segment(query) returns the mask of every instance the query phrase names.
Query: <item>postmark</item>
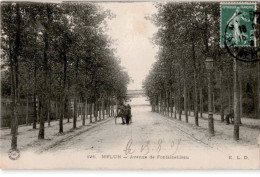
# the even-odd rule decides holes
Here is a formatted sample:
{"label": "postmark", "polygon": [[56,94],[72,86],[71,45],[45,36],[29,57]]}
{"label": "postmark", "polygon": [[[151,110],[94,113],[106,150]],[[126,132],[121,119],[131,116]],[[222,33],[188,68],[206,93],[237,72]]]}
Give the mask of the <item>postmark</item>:
{"label": "postmark", "polygon": [[17,150],[10,149],[8,154],[9,158],[9,159],[14,160],[18,160],[20,157],[20,152],[17,148]]}

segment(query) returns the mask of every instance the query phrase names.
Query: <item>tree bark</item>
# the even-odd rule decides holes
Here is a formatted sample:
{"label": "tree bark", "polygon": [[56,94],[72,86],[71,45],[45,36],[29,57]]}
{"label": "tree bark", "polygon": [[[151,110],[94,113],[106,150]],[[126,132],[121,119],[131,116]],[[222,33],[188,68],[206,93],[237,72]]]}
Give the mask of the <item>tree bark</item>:
{"label": "tree bark", "polygon": [[65,52],[64,51],[61,55],[61,56],[63,60],[63,93],[62,110],[62,116],[60,116],[59,123],[59,133],[62,133],[63,131],[63,119],[66,118],[67,102],[66,90],[67,82],[67,56]]}
{"label": "tree bark", "polygon": [[170,103],[170,114],[171,112],[170,116],[173,117],[173,105],[172,94],[172,90],[170,90],[170,101],[169,99]]}
{"label": "tree bark", "polygon": [[193,37],[192,40],[192,56],[193,62],[194,78],[194,96],[195,94],[194,99],[194,109],[195,125],[198,126],[199,126],[198,115],[198,95],[197,91],[198,93],[197,89],[198,91],[197,86],[197,71],[196,62],[195,47],[195,42]]}
{"label": "tree bark", "polygon": [[[220,107],[221,111],[220,109],[221,114],[221,122],[224,122],[224,95],[223,97],[224,92],[223,77],[223,66],[221,66],[220,73],[220,98],[221,106],[220,104],[221,108]],[[224,64],[222,63],[221,63],[222,65]]]}
{"label": "tree bark", "polygon": [[49,28],[51,12],[50,8],[48,4],[46,4],[46,8],[47,24],[49,25],[45,25],[44,38],[44,45],[43,60],[44,78],[44,92],[40,102],[41,102],[42,106],[42,112],[43,112],[40,117],[40,127],[39,132],[38,139],[44,139],[44,126],[45,118],[47,117],[48,107],[47,108],[48,102],[48,95],[49,97],[48,91],[49,93],[48,86],[49,68],[48,60],[49,44]]}
{"label": "tree bark", "polygon": [[102,97],[102,114],[104,120],[105,118],[105,110],[104,97]]}
{"label": "tree bark", "polygon": [[97,116],[98,118],[97,111],[97,99],[95,95],[94,109],[94,112],[95,122],[97,122]]}
{"label": "tree bark", "polygon": [[33,120],[33,129],[36,129],[37,119],[37,110],[36,95],[36,86],[37,82],[36,84],[37,78],[36,80],[37,72],[36,58],[35,56],[34,63],[34,82],[33,97],[33,112],[34,110],[33,117],[34,115]]}
{"label": "tree bark", "polygon": [[92,106],[93,103],[91,101],[90,106],[90,111],[89,109],[90,117],[90,123],[94,122],[92,120],[92,110],[93,104]]}
{"label": "tree bark", "polygon": [[114,94],[111,99],[112,99],[112,116],[114,116],[114,110],[115,112],[114,107]]}
{"label": "tree bark", "polygon": [[[20,8],[19,3],[17,3],[15,8],[16,18],[16,23],[15,36],[14,51],[13,55],[10,53],[11,76],[12,86],[12,104],[11,102],[12,110],[11,129],[11,133],[12,137],[11,142],[11,149],[13,150],[17,150],[17,144],[18,124],[18,120],[17,115],[18,111],[17,108],[19,104],[18,88],[19,84],[18,58],[20,50],[20,43],[21,27],[20,29],[21,19]],[[12,47],[10,46],[9,46],[10,48]]]}
{"label": "tree bark", "polygon": [[51,112],[51,102],[49,97],[47,103],[48,104],[47,107],[47,116],[48,126],[50,126],[50,118],[51,114],[50,116]]}
{"label": "tree bark", "polygon": [[12,79],[11,90],[12,90],[11,93],[12,100],[11,105],[12,112],[11,125],[11,133],[12,137],[11,142],[11,149],[13,150],[17,150],[17,141],[18,127],[17,110],[17,96],[16,81],[14,67],[12,63],[11,64],[11,81]]}
{"label": "tree bark", "polygon": [[177,94],[175,90],[174,95],[174,118],[177,119],[177,108],[178,110],[177,105]]}
{"label": "tree bark", "polygon": [[234,73],[234,106],[233,104],[234,110],[234,138],[235,140],[239,140],[239,123],[240,125],[239,118],[239,95],[238,84],[237,67],[237,62],[235,58],[233,59],[234,69],[233,67]]}
{"label": "tree bark", "polygon": [[179,109],[179,120],[181,120],[182,111],[181,100],[181,80],[180,69],[179,71],[178,83],[179,85],[178,91],[178,95]]}
{"label": "tree bark", "polygon": [[99,121],[101,121],[101,112],[102,109],[101,105],[102,107],[101,102],[101,96],[98,100],[98,109]]}
{"label": "tree bark", "polygon": [[86,115],[86,102],[83,98],[83,112],[82,125],[85,126],[85,121],[86,117],[85,119]]}
{"label": "tree bark", "polygon": [[55,102],[55,120],[59,119],[58,118],[58,102],[56,97]]}
{"label": "tree bark", "polygon": [[209,134],[210,138],[212,136],[214,136],[214,122],[212,109],[213,107],[213,96],[212,81],[211,82],[212,78],[212,71],[209,71],[208,74],[208,122]]}
{"label": "tree bark", "polygon": [[229,107],[228,105],[229,109],[229,113],[233,112],[233,106],[232,99],[232,95],[233,93],[231,83],[229,86],[229,97],[228,95],[229,103]]}
{"label": "tree bark", "polygon": [[258,61],[257,66],[257,76],[258,74],[257,78],[258,82],[257,81],[258,85],[258,92],[257,90],[258,94],[258,102],[257,111],[256,112],[258,113],[257,116],[258,114],[257,118],[260,119],[260,61]]}
{"label": "tree bark", "polygon": [[80,58],[76,57],[75,62],[75,71],[74,69],[75,75],[75,83],[74,98],[74,111],[73,122],[73,126],[74,130],[76,128],[77,116],[78,109],[77,104],[78,90],[77,92],[78,88],[78,71],[79,63],[79,59]]}
{"label": "tree bark", "polygon": [[215,94],[213,90],[213,114],[217,113],[216,112],[215,105]]}
{"label": "tree bark", "polygon": [[27,91],[26,104],[26,125],[30,124],[29,123],[29,94]]}
{"label": "tree bark", "polygon": [[241,65],[238,65],[238,85],[239,89],[238,87],[239,93],[239,123],[242,124],[241,117],[242,119],[243,111],[242,113],[243,109],[243,105],[242,107],[243,103],[242,100],[243,100],[242,85],[242,77],[241,79],[242,74]]}
{"label": "tree bark", "polygon": [[40,118],[39,116],[40,120],[40,126],[39,130],[38,139],[44,139],[45,130],[44,129],[44,124],[45,120],[44,119],[46,115],[45,112],[46,114],[45,110],[41,110],[43,109],[42,103],[43,105],[42,100],[43,99],[42,96],[39,96],[39,103],[38,101],[39,107],[39,112]]}
{"label": "tree bark", "polygon": [[187,87],[186,78],[187,80],[186,75],[186,62],[184,58],[183,64],[184,62],[183,66],[184,72],[183,70],[184,74],[184,107],[185,119],[188,124],[188,117],[187,102]]}
{"label": "tree bark", "polygon": [[77,116],[77,107],[78,109],[77,104],[77,99],[75,95],[74,97],[74,107],[73,120],[73,128],[75,129],[76,128]]}
{"label": "tree bark", "polygon": [[188,99],[187,97],[188,102],[187,100],[188,106],[188,116],[190,116],[191,108],[191,103],[190,105],[191,100],[190,96],[190,92],[189,90],[187,95]]}
{"label": "tree bark", "polygon": [[243,114],[243,97],[242,84],[240,80],[239,84],[240,90],[239,88],[240,92],[239,91],[240,95],[240,124],[242,124],[242,121],[241,121]]}
{"label": "tree bark", "polygon": [[201,86],[199,90],[200,102],[200,117],[203,118],[203,97],[202,88]]}

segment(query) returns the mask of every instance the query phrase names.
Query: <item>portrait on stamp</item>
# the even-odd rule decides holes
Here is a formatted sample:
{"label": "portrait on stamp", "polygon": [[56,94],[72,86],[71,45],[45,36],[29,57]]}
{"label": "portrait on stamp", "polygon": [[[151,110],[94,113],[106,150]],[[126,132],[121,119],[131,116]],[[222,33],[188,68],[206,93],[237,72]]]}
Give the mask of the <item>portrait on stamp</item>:
{"label": "portrait on stamp", "polygon": [[256,42],[255,37],[255,31],[254,27],[255,21],[254,13],[256,8],[254,3],[248,4],[243,3],[241,4],[227,4],[223,3],[222,5],[221,3],[221,46],[224,46],[225,41],[226,42],[228,46],[255,46]]}

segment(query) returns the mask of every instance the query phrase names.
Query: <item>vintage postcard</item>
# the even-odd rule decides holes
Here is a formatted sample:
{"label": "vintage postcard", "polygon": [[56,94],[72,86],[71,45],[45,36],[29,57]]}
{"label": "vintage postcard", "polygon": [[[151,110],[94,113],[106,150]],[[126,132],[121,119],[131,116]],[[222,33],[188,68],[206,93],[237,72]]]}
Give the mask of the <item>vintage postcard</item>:
{"label": "vintage postcard", "polygon": [[259,45],[260,21],[260,1],[101,1],[49,1],[1,1],[1,109],[0,144],[0,168],[5,169],[47,169],[144,170],[177,170],[260,169],[260,49]]}

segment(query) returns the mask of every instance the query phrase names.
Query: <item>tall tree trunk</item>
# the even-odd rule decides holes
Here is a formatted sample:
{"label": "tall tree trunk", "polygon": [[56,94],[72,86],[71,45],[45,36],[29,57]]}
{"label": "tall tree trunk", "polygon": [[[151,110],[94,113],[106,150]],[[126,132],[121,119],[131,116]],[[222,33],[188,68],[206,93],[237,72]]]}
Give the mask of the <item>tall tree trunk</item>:
{"label": "tall tree trunk", "polygon": [[66,92],[67,82],[67,57],[66,52],[63,52],[61,55],[61,56],[63,60],[63,93],[62,110],[62,116],[60,116],[59,123],[59,133],[62,133],[63,131],[63,119],[66,118],[67,102],[67,96]]}
{"label": "tall tree trunk", "polygon": [[48,75],[49,81],[49,87],[47,103],[48,104],[47,107],[47,116],[48,126],[50,126],[51,116],[51,98],[50,98],[52,94],[52,88],[51,90],[52,86],[51,73],[52,72],[48,72],[49,77]]}
{"label": "tall tree trunk", "polygon": [[165,101],[164,97],[165,99],[164,94],[164,90],[162,90],[162,101],[161,99],[162,105],[162,115],[164,115],[164,114],[165,108],[164,110],[165,106]]}
{"label": "tall tree trunk", "polygon": [[177,104],[177,93],[176,92],[178,91],[175,91],[174,94],[174,118],[177,119],[177,108],[178,110],[177,106],[178,102]]}
{"label": "tall tree trunk", "polygon": [[[102,97],[102,114],[104,120],[105,118],[105,110],[104,97]],[[117,114],[118,116],[118,113]]]}
{"label": "tall tree trunk", "polygon": [[56,97],[55,102],[55,120],[59,119],[58,118],[58,102]]}
{"label": "tall tree trunk", "polygon": [[235,140],[239,140],[239,123],[240,125],[239,118],[239,92],[238,88],[239,89],[238,83],[237,66],[237,62],[235,58],[233,59],[234,65],[234,69],[233,67],[234,73],[234,106],[233,104],[234,110],[234,138]]}
{"label": "tall tree trunk", "polygon": [[[118,116],[118,99],[116,95],[116,116]],[[103,96],[102,98],[102,111],[103,109]]]}
{"label": "tall tree trunk", "polygon": [[39,104],[39,95],[36,97],[37,99],[36,103],[37,107],[37,121],[39,125],[40,122],[40,117]]}
{"label": "tall tree trunk", "polygon": [[165,107],[166,109],[165,105],[165,101],[166,103],[165,98],[165,92],[166,91],[162,90],[162,115],[165,115]]}
{"label": "tall tree trunk", "polygon": [[[34,51],[34,81],[33,96],[33,129],[36,129],[37,119],[37,111],[36,96],[37,80],[37,61],[38,63],[36,53],[37,53],[37,49],[35,46]],[[37,41],[37,31],[35,34],[34,42],[36,43]]]}
{"label": "tall tree trunk", "polygon": [[87,118],[85,118],[87,114],[86,113],[86,102],[83,98],[83,113],[82,124],[84,127],[85,123],[85,119]]}
{"label": "tall tree trunk", "polygon": [[106,116],[109,117],[109,109],[108,96],[106,94],[105,102]]}
{"label": "tall tree trunk", "polygon": [[36,129],[37,119],[37,110],[36,95],[36,87],[37,81],[36,83],[37,79],[36,80],[37,72],[37,67],[36,56],[34,56],[34,82],[33,97],[33,117],[34,115],[33,120],[33,129]]}
{"label": "tall tree trunk", "polygon": [[203,118],[203,97],[202,88],[201,86],[199,90],[200,102],[200,117]]}
{"label": "tall tree trunk", "polygon": [[164,91],[161,91],[160,95],[161,93],[160,98],[160,109],[161,109],[160,113],[163,114],[163,93],[162,92]]}
{"label": "tall tree trunk", "polygon": [[229,99],[229,107],[228,105],[229,109],[229,113],[233,112],[233,102],[232,104],[233,100],[232,102],[232,97],[233,91],[232,90],[232,86],[233,85],[229,84],[229,93],[228,91],[229,95],[228,97]]}
{"label": "tall tree trunk", "polygon": [[212,97],[213,101],[213,114],[217,113],[216,112],[215,107],[215,94],[213,90],[213,96],[212,94],[213,99]]}
{"label": "tall tree trunk", "polygon": [[112,116],[114,116],[114,98],[113,100],[114,96],[114,94],[111,99],[112,99]]}
{"label": "tall tree trunk", "polygon": [[166,97],[167,111],[167,116],[169,116],[169,94],[167,90],[166,91]]}
{"label": "tall tree trunk", "polygon": [[27,91],[26,104],[26,125],[30,124],[29,123],[29,94]]}
{"label": "tall tree trunk", "polygon": [[58,115],[59,121],[63,115],[62,111],[63,107],[62,100],[60,99],[58,99]]}
{"label": "tall tree trunk", "polygon": [[43,108],[43,99],[45,98],[40,95],[39,98],[38,107],[39,105],[39,113],[40,117],[39,115],[40,122],[40,126],[39,130],[38,139],[44,139],[44,132],[45,134],[44,130],[45,132],[44,128],[44,124],[45,120],[44,121],[46,114],[44,113],[46,113],[44,109]]}
{"label": "tall tree trunk", "polygon": [[50,126],[50,122],[51,110],[51,102],[49,97],[47,103],[48,104],[47,107],[47,116],[48,126]]}
{"label": "tall tree trunk", "polygon": [[165,92],[165,115],[168,116],[168,94],[166,89]]}
{"label": "tall tree trunk", "polygon": [[76,128],[77,116],[77,108],[78,110],[77,103],[77,99],[75,95],[74,97],[74,106],[73,119],[73,128],[75,129]]}
{"label": "tall tree trunk", "polygon": [[195,42],[193,37],[192,40],[192,56],[193,62],[194,78],[194,96],[195,94],[194,99],[194,109],[195,125],[198,126],[199,126],[198,117],[198,93],[197,89],[198,91],[197,86],[197,71],[196,62],[195,47]]}
{"label": "tall tree trunk", "polygon": [[157,94],[156,97],[156,112],[159,113],[159,94]]}
{"label": "tall tree trunk", "polygon": [[101,121],[101,110],[102,110],[101,106],[100,102],[101,104],[101,96],[98,100],[98,109],[99,121]]}
{"label": "tall tree trunk", "polygon": [[240,112],[240,117],[239,115],[240,119],[240,124],[242,124],[242,121],[241,121],[243,114],[243,95],[242,86],[242,82],[240,79],[239,86],[240,99],[239,104],[240,102],[240,110],[239,108]]}
{"label": "tall tree trunk", "polygon": [[[220,100],[221,104],[220,107],[221,105],[220,109],[222,110],[220,110],[221,114],[221,122],[224,122],[224,95],[223,97],[224,92],[223,77],[223,66],[221,66],[220,73]],[[221,63],[222,65],[224,64],[222,63]]]}
{"label": "tall tree trunk", "polygon": [[111,116],[111,100],[109,95],[108,97],[108,114],[110,118]]}
{"label": "tall tree trunk", "polygon": [[212,112],[214,102],[213,101],[213,96],[212,81],[212,71],[209,71],[208,74],[208,122],[209,134],[210,136],[214,136],[214,126],[213,111]]}
{"label": "tall tree trunk", "polygon": [[258,61],[257,66],[257,78],[258,82],[256,83],[258,83],[257,87],[258,89],[257,94],[258,92],[258,102],[257,111],[255,112],[259,113],[256,115],[258,115],[257,118],[260,119],[260,61]]}
{"label": "tall tree trunk", "polygon": [[[16,18],[16,26],[17,28],[15,30],[16,33],[14,47],[14,53],[10,55],[11,74],[12,86],[12,104],[11,102],[12,107],[12,111],[11,128],[11,133],[12,137],[11,142],[11,149],[13,150],[17,150],[17,144],[18,124],[18,120],[17,115],[18,111],[17,108],[19,100],[18,92],[19,80],[18,75],[19,77],[18,64],[18,58],[20,50],[20,39],[21,27],[20,29],[21,19],[20,8],[19,3],[17,3],[15,8]],[[9,46],[10,48],[12,47],[10,46]],[[13,59],[12,57],[13,55]]]}
{"label": "tall tree trunk", "polygon": [[190,91],[188,91],[188,100],[187,98],[188,102],[187,100],[188,106],[188,116],[190,116],[191,108],[191,103],[190,105],[191,100],[190,95]]}
{"label": "tall tree trunk", "polygon": [[188,124],[188,117],[187,102],[187,89],[186,78],[187,80],[186,75],[186,62],[184,57],[183,66],[183,68],[184,72],[183,70],[184,74],[184,107],[185,119]]}
{"label": "tall tree trunk", "polygon": [[90,106],[89,112],[90,114],[90,123],[94,122],[92,120],[92,110],[93,104],[92,106],[93,103],[91,101]]}
{"label": "tall tree trunk", "polygon": [[75,64],[75,71],[74,69],[75,75],[75,83],[74,98],[74,110],[73,123],[73,127],[74,129],[76,128],[77,116],[78,118],[77,113],[78,109],[77,105],[78,89],[78,71],[79,63],[79,59],[80,58],[76,57]]}
{"label": "tall tree trunk", "polygon": [[241,117],[242,119],[243,111],[242,113],[243,109],[243,105],[242,107],[243,104],[242,100],[243,100],[242,85],[242,80],[241,76],[242,78],[242,74],[241,71],[242,73],[241,65],[238,65],[238,83],[239,89],[238,87],[239,91],[239,123],[242,124]]}
{"label": "tall tree trunk", "polygon": [[[69,110],[70,105],[68,99],[68,95],[67,94],[65,95],[64,96],[63,110],[64,110],[63,116],[62,120],[63,119],[62,121],[67,119],[68,124],[70,121],[70,115],[68,110]],[[64,84],[66,85],[68,84]],[[66,87],[68,86],[64,86]]]}
{"label": "tall tree trunk", "polygon": [[[42,114],[40,117],[40,125],[38,139],[44,139],[44,125],[45,119],[47,116],[48,106],[47,108],[48,103],[47,101],[49,96],[48,91],[48,84],[49,70],[48,61],[49,43],[49,25],[47,25],[45,26],[44,37],[44,44],[43,61],[44,79],[44,91],[41,102],[42,106]],[[50,24],[50,20],[51,12],[50,8],[48,4],[46,4],[46,9],[47,23]]]}
{"label": "tall tree trunk", "polygon": [[[71,100],[69,95],[65,95],[65,106],[64,104],[65,108],[65,115],[64,119],[68,118],[67,119],[67,123],[71,122],[70,121],[70,119],[73,115],[72,110],[71,112],[71,107],[75,105],[71,105],[71,102],[68,100]],[[70,90],[71,82],[70,84],[70,79],[68,76],[67,83],[66,85],[65,83],[65,90],[67,86],[67,91],[69,94]]]}
{"label": "tall tree trunk", "polygon": [[94,109],[94,112],[95,122],[97,122],[97,99],[95,95]]}
{"label": "tall tree trunk", "polygon": [[172,88],[170,91],[170,112],[171,112],[170,116],[173,117],[173,106],[172,93]]}
{"label": "tall tree trunk", "polygon": [[12,137],[11,142],[11,149],[13,150],[17,150],[17,141],[18,127],[17,110],[17,91],[16,86],[15,70],[13,65],[11,62],[11,81],[12,79],[11,90],[12,90],[11,93],[12,100],[11,105],[12,112],[11,127],[11,133]]}
{"label": "tall tree trunk", "polygon": [[180,69],[179,71],[178,84],[179,84],[178,93],[179,91],[178,96],[179,100],[178,98],[179,105],[179,120],[181,120],[182,111],[181,100],[181,80]]}

